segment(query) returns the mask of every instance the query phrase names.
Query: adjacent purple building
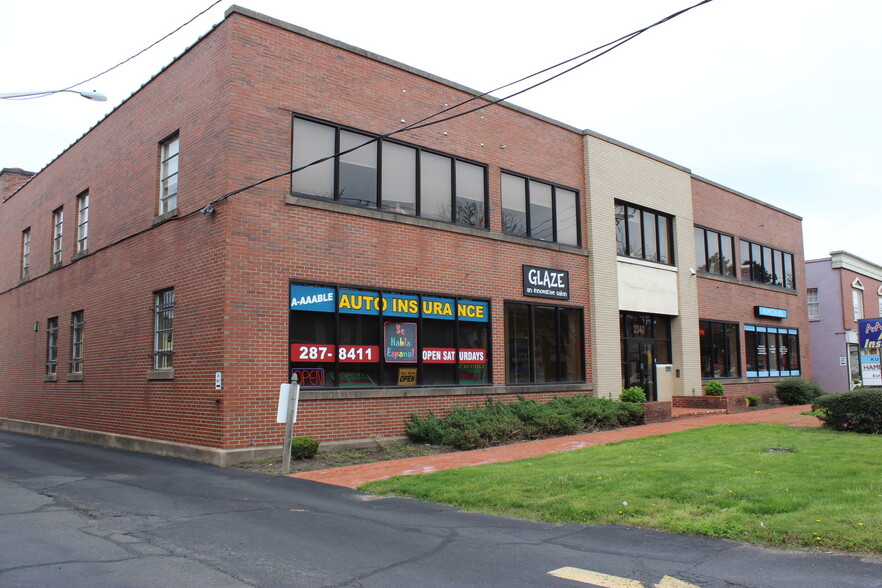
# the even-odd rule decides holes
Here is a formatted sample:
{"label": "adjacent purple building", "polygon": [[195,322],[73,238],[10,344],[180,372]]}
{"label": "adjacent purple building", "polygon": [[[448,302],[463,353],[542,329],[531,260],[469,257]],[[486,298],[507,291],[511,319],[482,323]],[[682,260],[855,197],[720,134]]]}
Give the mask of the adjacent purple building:
{"label": "adjacent purple building", "polygon": [[807,302],[810,325],[811,353],[814,377],[827,392],[839,392],[848,390],[860,383],[861,376],[858,337],[858,319],[882,317],[882,266],[866,260],[844,251],[835,251],[827,258],[806,261]]}

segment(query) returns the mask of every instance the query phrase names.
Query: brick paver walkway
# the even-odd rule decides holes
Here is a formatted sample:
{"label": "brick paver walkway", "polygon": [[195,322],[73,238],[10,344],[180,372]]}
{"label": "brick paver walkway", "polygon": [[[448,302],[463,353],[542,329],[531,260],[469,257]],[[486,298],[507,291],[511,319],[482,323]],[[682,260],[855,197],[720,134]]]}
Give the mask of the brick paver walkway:
{"label": "brick paver walkway", "polygon": [[693,417],[677,418],[669,422],[645,425],[493,447],[489,448],[349,466],[291,474],[293,477],[353,488],[368,482],[400,475],[419,474],[443,470],[530,458],[592,446],[686,430],[698,427],[722,424],[757,423],[784,424],[794,426],[820,426],[820,422],[816,417],[803,415],[799,412],[810,410],[809,406],[784,407],[733,414],[713,414]]}

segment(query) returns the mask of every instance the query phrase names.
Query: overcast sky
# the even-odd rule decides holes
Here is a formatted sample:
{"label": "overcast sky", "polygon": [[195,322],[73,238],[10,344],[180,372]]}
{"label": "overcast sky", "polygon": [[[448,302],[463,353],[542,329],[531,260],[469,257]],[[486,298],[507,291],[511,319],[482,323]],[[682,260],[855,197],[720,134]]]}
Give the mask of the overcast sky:
{"label": "overcast sky", "polygon": [[[875,230],[882,232],[882,33],[882,3],[878,0],[715,0],[646,33],[621,48],[565,76],[511,100],[517,104],[575,127],[590,129],[690,168],[694,173],[804,217],[805,258],[826,257],[831,251],[845,250],[882,265],[882,251]],[[399,61],[484,92],[639,29],[696,2],[687,0],[470,1],[366,0],[240,0],[242,6]],[[212,0],[152,0],[148,2],[33,0],[3,3],[0,13],[0,51],[4,65],[0,93],[62,88],[88,78],[137,53],[211,5]],[[222,2],[160,45],[111,72],[79,88],[106,93],[108,102],[92,102],[69,93],[28,101],[0,100],[0,166],[38,171],[221,19],[232,2]]]}

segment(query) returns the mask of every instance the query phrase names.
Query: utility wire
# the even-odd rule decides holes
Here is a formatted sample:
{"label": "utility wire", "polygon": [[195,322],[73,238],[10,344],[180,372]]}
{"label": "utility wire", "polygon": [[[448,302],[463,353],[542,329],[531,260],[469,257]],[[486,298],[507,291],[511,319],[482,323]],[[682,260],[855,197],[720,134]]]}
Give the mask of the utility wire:
{"label": "utility wire", "polygon": [[102,72],[82,81],[73,84],[61,89],[30,97],[19,99],[32,99],[41,98],[69,90],[87,83],[96,79],[116,69],[138,57],[178,32],[185,27],[193,22],[224,0],[215,0],[212,4],[167,34],[135,54]]}
{"label": "utility wire", "polygon": [[[695,4],[674,13],[652,24],[566,60],[494,89],[475,96],[397,129],[373,138],[360,145],[321,158],[303,166],[280,173],[225,194],[212,201],[209,206],[220,202],[230,197],[282,177],[288,176],[324,162],[357,150],[363,147],[400,133],[423,128],[463,116],[499,103],[549,82],[586,64],[606,54],[643,33],[713,0],[703,0]],[[477,107],[436,120],[432,119],[477,100],[483,99],[493,93],[535,77],[592,54],[599,51],[600,52],[550,77],[544,79],[528,87],[501,98],[491,100]]]}

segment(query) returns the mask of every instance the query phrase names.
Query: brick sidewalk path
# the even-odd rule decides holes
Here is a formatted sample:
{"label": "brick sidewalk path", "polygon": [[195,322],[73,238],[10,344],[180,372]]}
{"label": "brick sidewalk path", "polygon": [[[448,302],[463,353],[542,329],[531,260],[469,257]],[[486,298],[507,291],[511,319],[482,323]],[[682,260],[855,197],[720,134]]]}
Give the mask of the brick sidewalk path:
{"label": "brick sidewalk path", "polygon": [[293,477],[353,488],[368,482],[395,476],[428,473],[443,470],[530,458],[592,446],[687,430],[699,427],[723,424],[753,423],[784,424],[794,426],[821,426],[820,421],[816,417],[799,414],[810,409],[809,406],[775,408],[734,414],[717,414],[675,419],[668,422],[630,427],[612,430],[498,446],[482,449],[387,461],[291,474]]}

